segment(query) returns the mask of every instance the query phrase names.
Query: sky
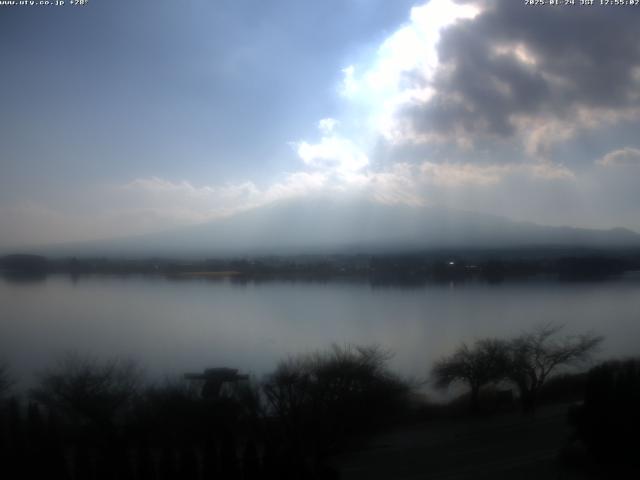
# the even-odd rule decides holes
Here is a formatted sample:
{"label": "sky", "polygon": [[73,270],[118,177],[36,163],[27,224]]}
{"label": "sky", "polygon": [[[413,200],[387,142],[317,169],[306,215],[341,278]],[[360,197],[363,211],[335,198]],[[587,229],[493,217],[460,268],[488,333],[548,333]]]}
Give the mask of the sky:
{"label": "sky", "polygon": [[383,205],[441,207],[486,213],[543,224],[598,228],[624,227],[640,231],[640,135],[640,45],[637,41],[640,6],[530,6],[515,0],[216,0],[162,1],[90,0],[84,5],[5,5],[0,1],[0,248],[136,235],[224,218],[268,206],[314,198],[343,198]]}

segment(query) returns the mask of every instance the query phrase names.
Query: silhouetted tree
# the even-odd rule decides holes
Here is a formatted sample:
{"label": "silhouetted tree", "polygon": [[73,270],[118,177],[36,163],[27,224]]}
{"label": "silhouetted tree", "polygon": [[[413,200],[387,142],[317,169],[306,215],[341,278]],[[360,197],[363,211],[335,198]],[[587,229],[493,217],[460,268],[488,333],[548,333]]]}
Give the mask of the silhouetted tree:
{"label": "silhouetted tree", "polygon": [[263,467],[262,471],[264,480],[273,480],[280,479],[284,477],[282,470],[283,469],[282,462],[282,455],[279,455],[275,442],[267,441],[265,444],[263,459]]}
{"label": "silhouetted tree", "polygon": [[66,457],[61,440],[59,430],[57,418],[53,412],[49,412],[45,427],[45,441],[43,461],[44,467],[42,468],[46,471],[46,475],[39,478],[45,477],[50,480],[69,480],[69,472]]}
{"label": "silhouetted tree", "polygon": [[408,385],[390,372],[387,365],[391,355],[378,347],[345,347],[333,346],[330,350],[291,358],[279,364],[274,374],[269,377],[263,388],[272,415],[279,421],[288,444],[290,465],[301,465],[309,461],[312,465],[319,466],[331,450],[335,448],[348,436],[376,426],[393,415],[403,403],[409,390]]}
{"label": "silhouetted tree", "polygon": [[154,464],[152,454],[148,444],[145,442],[141,442],[136,449],[135,460],[137,476],[138,480],[151,480],[155,478]]}
{"label": "silhouetted tree", "polygon": [[198,459],[194,445],[183,445],[180,451],[180,474],[179,476],[181,480],[198,480]]}
{"label": "silhouetted tree", "polygon": [[256,480],[260,478],[260,464],[256,443],[250,440],[245,446],[242,458],[243,470],[243,476],[244,480]]}
{"label": "silhouetted tree", "polygon": [[162,450],[160,455],[159,468],[159,480],[176,480],[179,478],[175,455],[174,451],[169,446],[165,446]]}
{"label": "silhouetted tree", "polygon": [[2,466],[2,474],[8,478],[20,478],[24,473],[27,456],[27,441],[24,428],[25,424],[19,402],[14,396],[8,402],[6,427],[7,431],[7,444],[6,459],[8,462]]}
{"label": "silhouetted tree", "polygon": [[13,384],[12,380],[9,374],[8,366],[4,363],[0,363],[0,401],[2,401],[8,394]]}
{"label": "silhouetted tree", "polygon": [[203,475],[203,479],[208,480],[212,480],[216,478],[219,470],[218,451],[218,446],[216,441],[212,437],[204,444],[202,467]]}
{"label": "silhouetted tree", "polygon": [[28,445],[29,446],[28,453],[29,458],[39,460],[34,462],[29,462],[26,466],[32,478],[41,478],[47,474],[46,468],[49,467],[44,462],[48,446],[45,442],[45,426],[37,404],[30,403],[27,412],[27,421],[26,425]]}
{"label": "silhouetted tree", "polygon": [[144,389],[140,395],[136,397],[133,410],[136,429],[153,437],[156,441],[171,442],[175,443],[189,441],[197,437],[208,428],[208,413],[204,409],[204,403],[196,391],[190,388],[184,381],[168,380],[164,382],[150,386]]}
{"label": "silhouetted tree", "polygon": [[88,445],[82,443],[76,447],[75,454],[73,458],[74,462],[73,468],[74,474],[74,478],[79,479],[87,479],[89,480],[94,478],[93,457],[92,453],[88,446]]}
{"label": "silhouetted tree", "polygon": [[496,382],[505,377],[508,357],[508,348],[506,342],[496,339],[482,339],[474,342],[472,346],[462,343],[454,353],[437,361],[432,369],[432,374],[437,388],[448,388],[452,383],[459,382],[466,384],[470,389],[470,407],[472,412],[477,412],[479,408],[479,396],[481,387],[489,383]]}
{"label": "silhouetted tree", "polygon": [[633,462],[636,466],[640,466],[640,461],[637,454],[637,438],[640,427],[640,358],[621,361],[610,361],[591,369],[588,374],[585,395],[583,404],[572,411],[571,419],[578,436],[587,446],[591,457],[598,461],[613,462],[619,465]]}
{"label": "silhouetted tree", "polygon": [[522,404],[523,411],[531,413],[535,411],[538,394],[545,382],[554,371],[563,366],[577,364],[587,361],[598,346],[602,342],[603,338],[592,333],[588,333],[576,336],[567,336],[557,339],[557,334],[562,330],[562,326],[547,324],[519,336],[512,340],[509,345],[509,360],[507,370],[508,377],[518,387]]}
{"label": "silhouetted tree", "polygon": [[238,461],[236,447],[236,440],[233,434],[228,430],[222,432],[220,444],[220,453],[219,457],[220,461],[220,472],[222,478],[233,478],[237,475]]}
{"label": "silhouetted tree", "polygon": [[141,373],[136,364],[130,361],[119,360],[99,361],[91,357],[70,353],[62,357],[56,367],[41,374],[39,385],[31,391],[32,398],[53,411],[63,415],[68,419],[92,424],[102,429],[109,429],[119,413],[129,406],[138,392],[141,381]]}

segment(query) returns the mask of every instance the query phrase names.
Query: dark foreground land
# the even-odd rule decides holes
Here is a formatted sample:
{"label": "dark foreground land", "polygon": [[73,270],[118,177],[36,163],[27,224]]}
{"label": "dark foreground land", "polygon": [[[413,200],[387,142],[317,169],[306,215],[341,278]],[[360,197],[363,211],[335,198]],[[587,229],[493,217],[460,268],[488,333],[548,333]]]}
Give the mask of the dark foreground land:
{"label": "dark foreground land", "polygon": [[567,445],[572,432],[567,422],[567,404],[542,407],[534,417],[517,412],[477,419],[440,420],[407,427],[379,436],[369,442],[367,447],[358,452],[340,458],[340,469],[344,480],[381,479],[413,480],[425,478],[434,480],[473,479],[489,479],[588,478],[584,472],[573,470],[559,461],[560,453]]}
{"label": "dark foreground land", "polygon": [[215,480],[460,479],[579,479],[640,478],[639,446],[640,416],[640,359],[606,361],[591,368],[587,374],[557,376],[537,392],[535,404],[512,397],[509,390],[486,389],[477,399],[472,392],[444,405],[432,403],[387,369],[388,354],[376,347],[333,347],[329,350],[286,359],[259,384],[234,369],[221,367],[184,375],[184,381],[143,385],[136,365],[126,361],[98,361],[73,355],[65,356],[55,367],[41,374],[39,384],[30,391],[28,403],[6,396],[12,385],[6,368],[0,368],[0,420],[0,478],[45,478],[53,480]]}
{"label": "dark foreground land", "polygon": [[[442,420],[403,428],[381,435],[370,441],[362,450],[344,455],[338,459],[342,480],[379,479],[410,480],[424,479],[439,480],[477,479],[497,480],[506,479],[557,479],[576,480],[583,479],[640,478],[640,468],[624,464],[601,464],[590,457],[583,445],[575,441],[574,431],[567,422],[568,404],[543,406],[533,418],[517,412],[481,419]],[[636,439],[628,439],[638,446],[640,442]]]}

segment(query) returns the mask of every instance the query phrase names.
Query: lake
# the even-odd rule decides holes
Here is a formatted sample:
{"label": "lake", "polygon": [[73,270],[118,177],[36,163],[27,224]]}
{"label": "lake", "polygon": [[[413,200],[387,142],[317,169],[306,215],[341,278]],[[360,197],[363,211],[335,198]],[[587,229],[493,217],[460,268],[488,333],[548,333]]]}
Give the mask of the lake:
{"label": "lake", "polygon": [[489,285],[484,283],[442,284],[415,287],[373,286],[364,281],[299,282],[277,281],[240,283],[236,281],[135,276],[91,276],[76,278],[56,274],[31,283],[0,278],[0,359],[6,360],[24,388],[34,380],[34,374],[50,365],[57,355],[69,350],[88,352],[103,357],[129,357],[140,361],[151,376],[174,375],[216,366],[231,366],[259,376],[272,370],[279,360],[289,355],[327,347],[332,343],[379,344],[395,353],[390,365],[401,374],[425,379],[434,360],[450,352],[459,342],[485,336],[509,337],[543,322],[564,323],[566,334],[594,331],[605,336],[599,358],[640,354],[640,274],[631,274],[604,282],[563,283],[550,280],[536,280]]}

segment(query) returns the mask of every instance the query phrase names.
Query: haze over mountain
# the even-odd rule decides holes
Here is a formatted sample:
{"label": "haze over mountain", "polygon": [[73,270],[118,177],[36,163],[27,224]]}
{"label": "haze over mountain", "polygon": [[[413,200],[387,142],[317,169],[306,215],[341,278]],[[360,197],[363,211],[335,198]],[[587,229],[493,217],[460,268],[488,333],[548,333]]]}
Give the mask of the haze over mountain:
{"label": "haze over mountain", "polygon": [[525,222],[518,222],[496,216],[442,208],[399,205],[385,205],[371,202],[341,199],[322,198],[280,202],[195,226],[184,227],[154,234],[38,249],[43,253],[84,255],[133,256],[173,255],[186,256],[322,253],[362,253],[451,248],[456,249],[542,247],[579,247],[602,248],[640,247],[640,234],[621,228],[606,230],[543,226]]}
{"label": "haze over mountain", "polygon": [[[289,246],[330,248],[347,245],[417,245],[561,243],[619,243],[630,234],[548,229],[453,212],[471,210],[542,225],[566,225],[605,230],[619,225],[639,232],[640,176],[640,45],[636,42],[639,10],[595,5],[532,9],[512,0],[336,0],[314,1],[172,2],[112,0],[92,3],[89,8],[4,8],[0,17],[0,50],[4,62],[0,120],[2,139],[0,162],[0,247],[3,251],[116,237],[130,237],[211,222],[207,225],[144,238],[139,245],[154,244],[159,248],[268,249]],[[339,198],[342,194],[365,201],[408,205],[404,207],[313,205],[314,196]],[[422,213],[411,205],[442,205],[450,209],[452,219],[438,213]],[[295,200],[312,205],[312,211],[282,203]]]}

